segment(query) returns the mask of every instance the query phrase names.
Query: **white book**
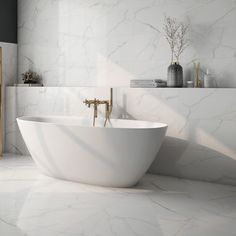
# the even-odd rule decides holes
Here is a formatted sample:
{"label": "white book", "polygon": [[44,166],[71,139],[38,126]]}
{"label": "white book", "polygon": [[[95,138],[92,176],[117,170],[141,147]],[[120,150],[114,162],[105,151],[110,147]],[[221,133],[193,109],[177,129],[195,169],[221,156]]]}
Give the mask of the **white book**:
{"label": "white book", "polygon": [[42,84],[14,84],[14,86],[19,87],[41,87],[44,85]]}
{"label": "white book", "polygon": [[150,83],[151,81],[153,83],[163,81],[160,79],[134,79],[129,81],[134,82],[145,82],[143,83],[148,82]]}
{"label": "white book", "polygon": [[167,85],[168,84],[164,81],[161,83],[141,83],[131,82],[130,85],[132,87],[166,87]]}

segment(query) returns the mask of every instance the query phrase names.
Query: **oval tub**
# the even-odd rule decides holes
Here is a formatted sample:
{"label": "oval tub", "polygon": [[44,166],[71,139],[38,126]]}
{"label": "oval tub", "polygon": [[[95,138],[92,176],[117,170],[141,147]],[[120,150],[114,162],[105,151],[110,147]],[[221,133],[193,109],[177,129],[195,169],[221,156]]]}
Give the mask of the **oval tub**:
{"label": "oval tub", "polygon": [[91,119],[80,117],[48,117],[23,117],[17,118],[17,122],[24,140],[29,151],[37,166],[44,174],[61,179],[75,181],[87,184],[115,187],[128,187],[136,184],[148,169],[157,155],[165,135],[167,127],[166,124],[142,121],[132,120],[111,119],[106,128],[102,127],[104,120],[96,120],[97,127],[91,127]]}

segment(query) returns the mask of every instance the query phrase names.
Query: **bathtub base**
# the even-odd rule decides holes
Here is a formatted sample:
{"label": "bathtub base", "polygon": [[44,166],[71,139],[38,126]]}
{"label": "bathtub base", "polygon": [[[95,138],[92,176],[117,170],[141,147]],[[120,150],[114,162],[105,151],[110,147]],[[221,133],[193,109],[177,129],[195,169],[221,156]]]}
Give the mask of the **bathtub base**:
{"label": "bathtub base", "polygon": [[32,157],[43,174],[47,175],[65,180],[75,181],[87,184],[97,185],[111,187],[129,187],[135,185],[142,177],[146,172],[157,155],[166,132],[166,125],[158,123],[122,120],[111,120],[110,126],[106,128],[102,127],[92,127],[88,126],[90,120],[83,118],[43,117],[25,117],[17,119],[18,124],[24,140]]}

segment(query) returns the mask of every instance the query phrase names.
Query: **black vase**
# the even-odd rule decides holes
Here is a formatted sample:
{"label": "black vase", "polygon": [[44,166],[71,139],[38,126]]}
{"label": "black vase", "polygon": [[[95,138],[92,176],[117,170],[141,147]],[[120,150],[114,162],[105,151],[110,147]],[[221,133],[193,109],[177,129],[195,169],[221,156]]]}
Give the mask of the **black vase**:
{"label": "black vase", "polygon": [[169,87],[183,87],[183,69],[181,65],[178,65],[180,64],[176,62],[172,64],[168,67],[167,85]]}

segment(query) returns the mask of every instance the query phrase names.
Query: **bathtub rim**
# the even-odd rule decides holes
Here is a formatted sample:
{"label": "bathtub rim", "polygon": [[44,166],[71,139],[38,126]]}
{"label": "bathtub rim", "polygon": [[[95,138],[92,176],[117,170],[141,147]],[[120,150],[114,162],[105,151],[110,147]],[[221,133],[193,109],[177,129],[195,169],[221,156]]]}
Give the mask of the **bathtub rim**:
{"label": "bathtub rim", "polygon": [[[161,122],[157,122],[141,120],[120,119],[113,118],[109,119],[114,122],[117,121],[132,123],[133,122],[138,123],[142,126],[127,126],[121,127],[123,126],[115,127],[106,127],[94,126],[96,127],[90,126],[84,125],[84,126],[80,124],[73,124],[63,123],[51,122],[39,120],[36,119],[64,119],[62,118],[69,119],[75,119],[81,120],[85,119],[91,121],[92,124],[92,118],[90,118],[86,116],[71,116],[65,115],[67,116],[59,115],[61,116],[55,115],[38,115],[36,116],[25,116],[17,117],[16,120],[22,122],[43,124],[46,125],[64,126],[73,127],[85,128],[102,129],[120,129],[124,130],[133,129],[131,130],[155,129],[168,128],[167,124]],[[100,118],[95,119],[104,123],[104,119]]]}

